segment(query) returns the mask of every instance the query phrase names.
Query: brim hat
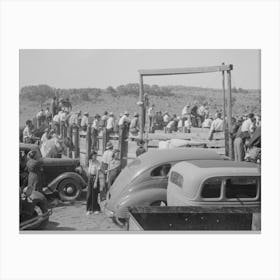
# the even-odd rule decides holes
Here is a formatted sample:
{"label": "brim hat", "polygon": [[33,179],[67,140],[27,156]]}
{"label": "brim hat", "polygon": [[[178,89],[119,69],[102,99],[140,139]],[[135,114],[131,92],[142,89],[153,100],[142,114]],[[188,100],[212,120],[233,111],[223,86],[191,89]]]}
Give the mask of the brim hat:
{"label": "brim hat", "polygon": [[111,149],[113,148],[113,144],[109,141],[106,146],[106,150]]}
{"label": "brim hat", "polygon": [[124,115],[129,115],[128,111],[126,111],[125,110]]}

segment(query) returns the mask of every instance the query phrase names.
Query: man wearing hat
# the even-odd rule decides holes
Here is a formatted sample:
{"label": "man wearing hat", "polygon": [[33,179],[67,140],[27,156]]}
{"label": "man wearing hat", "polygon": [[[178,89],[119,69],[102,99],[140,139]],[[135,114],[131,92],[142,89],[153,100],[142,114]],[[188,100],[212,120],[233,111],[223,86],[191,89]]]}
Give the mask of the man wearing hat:
{"label": "man wearing hat", "polygon": [[130,132],[133,136],[137,136],[139,131],[139,115],[138,113],[134,113],[134,116],[132,120],[131,119],[130,128]]}
{"label": "man wearing hat", "polygon": [[126,125],[128,125],[130,122],[129,115],[128,111],[125,111],[122,117],[120,118],[119,123],[119,127],[122,128]]}
{"label": "man wearing hat", "polygon": [[99,127],[100,115],[98,114],[97,113],[94,117],[93,122],[91,127],[92,143],[92,149],[97,150],[98,148],[98,137],[97,139],[99,132]]}
{"label": "man wearing hat", "polygon": [[106,130],[107,136],[108,138],[110,134],[114,132],[115,121],[113,112],[110,112],[109,114],[109,118],[107,119],[106,126]]}
{"label": "man wearing hat", "polygon": [[[103,174],[107,177],[108,172],[110,163],[112,161],[113,157],[113,148],[114,148],[112,143],[110,142],[112,141],[108,141],[107,145],[106,146],[105,150],[102,157],[101,164],[101,169]],[[100,193],[100,197],[101,201],[106,199],[106,185],[105,188],[102,189]]]}
{"label": "man wearing hat", "polygon": [[84,114],[81,121],[81,127],[83,131],[86,131],[87,130],[88,122],[88,118],[89,114],[88,112],[84,112]]}
{"label": "man wearing hat", "polygon": [[32,131],[32,122],[31,120],[27,120],[26,122],[26,126],[23,131],[23,142],[26,143],[32,143],[33,132]]}
{"label": "man wearing hat", "polygon": [[99,181],[99,177],[100,163],[97,159],[97,151],[92,151],[89,157],[88,178],[88,186],[86,200],[87,201],[86,206],[86,214],[88,215],[93,213],[97,215],[100,211],[100,206],[98,202],[98,196],[100,184]]}

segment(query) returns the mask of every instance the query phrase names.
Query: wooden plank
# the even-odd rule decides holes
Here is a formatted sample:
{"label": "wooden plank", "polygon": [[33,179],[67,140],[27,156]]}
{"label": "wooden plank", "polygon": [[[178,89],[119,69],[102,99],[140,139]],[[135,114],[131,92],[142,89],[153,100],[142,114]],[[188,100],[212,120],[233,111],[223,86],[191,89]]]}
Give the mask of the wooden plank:
{"label": "wooden plank", "polygon": [[189,74],[206,73],[215,72],[228,71],[233,69],[233,67],[231,64],[229,65],[212,66],[206,67],[194,67],[180,68],[160,69],[148,69],[138,70],[140,76],[148,76],[167,75],[172,75]]}
{"label": "wooden plank", "polygon": [[137,206],[133,207],[129,207],[129,212],[133,214],[134,213],[159,213],[163,214],[168,213],[260,213],[261,209],[261,207],[260,206],[248,207],[221,207],[203,206],[205,207],[199,206],[164,206],[166,207],[158,206]]}

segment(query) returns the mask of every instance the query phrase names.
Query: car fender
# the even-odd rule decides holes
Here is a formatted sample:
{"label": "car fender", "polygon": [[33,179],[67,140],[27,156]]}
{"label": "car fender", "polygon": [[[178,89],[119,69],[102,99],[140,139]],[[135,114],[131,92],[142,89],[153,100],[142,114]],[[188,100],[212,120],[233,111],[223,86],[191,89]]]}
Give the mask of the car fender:
{"label": "car fender", "polygon": [[142,190],[138,192],[134,192],[127,195],[120,199],[119,200],[115,206],[115,216],[119,218],[128,218],[128,207],[139,206],[149,206],[152,202],[159,201],[167,201],[167,193],[166,189],[156,188],[151,188],[153,189],[148,189]]}
{"label": "car fender", "polygon": [[30,197],[33,201],[36,200],[46,200],[46,198],[42,193],[37,191],[33,191],[30,196]]}
{"label": "car fender", "polygon": [[49,183],[47,187],[48,191],[47,190],[46,193],[49,191],[52,192],[54,192],[57,188],[60,182],[65,179],[71,179],[75,180],[79,185],[80,183],[81,188],[83,188],[87,185],[84,179],[78,174],[74,172],[66,172],[61,174],[57,177],[51,182]]}

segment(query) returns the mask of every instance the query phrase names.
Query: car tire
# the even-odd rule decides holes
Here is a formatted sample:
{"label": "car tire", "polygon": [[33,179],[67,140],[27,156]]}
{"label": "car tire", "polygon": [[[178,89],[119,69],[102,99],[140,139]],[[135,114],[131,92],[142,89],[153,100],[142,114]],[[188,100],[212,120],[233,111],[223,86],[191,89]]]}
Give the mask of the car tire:
{"label": "car tire", "polygon": [[68,178],[70,179],[65,179],[60,182],[57,189],[59,196],[62,201],[73,201],[75,200],[80,196],[81,192],[81,186],[76,180],[72,179]]}

